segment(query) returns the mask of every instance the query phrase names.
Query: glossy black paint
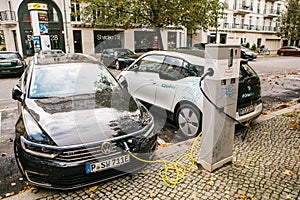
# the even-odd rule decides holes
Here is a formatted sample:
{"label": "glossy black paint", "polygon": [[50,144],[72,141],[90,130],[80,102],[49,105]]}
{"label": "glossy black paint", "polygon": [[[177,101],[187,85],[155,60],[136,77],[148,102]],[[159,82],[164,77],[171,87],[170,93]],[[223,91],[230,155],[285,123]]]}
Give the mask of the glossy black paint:
{"label": "glossy black paint", "polygon": [[[156,146],[156,137],[153,118],[146,108],[136,101],[127,91],[123,90],[109,71],[98,62],[88,57],[84,58],[75,56],[70,60],[70,55],[65,56],[69,56],[67,60],[52,58],[46,62],[32,62],[23,75],[19,84],[13,90],[13,98],[19,101],[19,118],[16,124],[15,154],[18,165],[22,173],[31,184],[39,186],[60,189],[70,189],[109,179],[140,169],[145,165],[132,158],[129,163],[102,171],[87,174],[85,165],[127,154],[123,145],[126,141],[132,152],[141,153],[141,157],[150,158]],[[95,92],[80,93],[54,96],[39,96],[33,86],[36,82],[34,76],[42,72],[39,68],[53,70],[64,67],[68,70],[75,70],[79,65],[81,73],[85,73],[84,79],[94,78],[99,76],[88,76],[88,71],[93,69],[98,65],[101,79],[90,82],[97,86]],[[105,141],[112,144],[114,151],[110,154],[104,154],[100,147]],[[100,89],[98,85],[107,84],[107,79],[117,84],[112,88]],[[59,77],[52,76],[55,82],[60,81]],[[85,88],[76,83],[76,87]],[[80,84],[85,84],[81,78]],[[67,84],[62,82],[62,87]],[[102,76],[108,76],[105,80]]]}

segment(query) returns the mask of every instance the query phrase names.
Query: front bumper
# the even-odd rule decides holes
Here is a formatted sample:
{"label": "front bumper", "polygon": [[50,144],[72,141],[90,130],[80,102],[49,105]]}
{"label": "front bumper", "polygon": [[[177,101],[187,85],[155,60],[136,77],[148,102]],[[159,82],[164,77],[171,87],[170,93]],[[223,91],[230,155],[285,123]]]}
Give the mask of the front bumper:
{"label": "front bumper", "polygon": [[[146,164],[134,159],[135,158],[130,157],[130,162],[114,168],[110,168],[102,171],[87,173],[86,168],[87,164],[91,164],[96,163],[119,156],[129,154],[120,148],[119,148],[111,155],[100,156],[94,153],[85,159],[68,159],[64,157],[59,159],[55,158],[46,158],[33,155],[25,151],[21,144],[22,137],[16,137],[15,144],[15,151],[16,159],[21,171],[27,180],[27,181],[36,186],[64,190],[81,187],[103,181],[124,175],[125,174],[133,172],[143,168]],[[152,157],[153,152],[156,146],[156,134],[153,137],[145,139],[140,145],[139,151],[138,156],[144,159],[148,159]],[[73,155],[68,150],[67,156],[71,158]]]}

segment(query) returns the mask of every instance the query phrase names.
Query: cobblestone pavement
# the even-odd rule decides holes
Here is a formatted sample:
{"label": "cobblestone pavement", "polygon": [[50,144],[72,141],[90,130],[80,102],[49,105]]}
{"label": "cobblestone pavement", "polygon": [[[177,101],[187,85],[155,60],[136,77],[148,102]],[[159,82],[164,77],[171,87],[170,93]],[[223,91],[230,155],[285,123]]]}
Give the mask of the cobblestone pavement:
{"label": "cobblestone pavement", "polygon": [[[211,173],[202,169],[194,168],[186,173],[185,181],[172,189],[166,186],[159,176],[159,171],[162,164],[153,164],[149,165],[141,172],[130,176],[126,176],[107,182],[75,190],[67,191],[46,190],[40,189],[37,193],[27,192],[9,198],[12,199],[41,199],[45,200],[74,199],[132,199],[136,200],[141,199],[228,199],[300,199],[300,109],[280,115],[268,120],[263,121],[253,126],[245,141],[242,141],[241,135],[235,135],[234,145],[233,162]],[[156,153],[157,158],[163,158],[174,161],[181,155],[190,151],[192,141],[186,141],[163,148]],[[195,148],[195,157],[197,161],[199,149]],[[199,141],[195,147],[199,147]]]}

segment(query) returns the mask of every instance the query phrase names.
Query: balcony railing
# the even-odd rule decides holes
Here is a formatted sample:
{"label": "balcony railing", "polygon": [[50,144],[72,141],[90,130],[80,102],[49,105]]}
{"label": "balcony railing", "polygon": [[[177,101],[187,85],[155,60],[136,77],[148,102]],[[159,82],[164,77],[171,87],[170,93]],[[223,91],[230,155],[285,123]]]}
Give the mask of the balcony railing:
{"label": "balcony railing", "polygon": [[254,10],[253,9],[250,5],[242,4],[238,4],[234,6],[235,11],[236,10],[235,12],[241,14],[245,14],[250,13]]}
{"label": "balcony railing", "polygon": [[240,24],[228,23],[224,23],[219,26],[218,29],[222,30],[222,29],[226,30],[227,29],[233,31],[231,30],[236,29],[248,31],[261,31],[276,32],[278,31],[278,27],[268,26],[251,25],[245,24]]}
{"label": "balcony railing", "polygon": [[4,11],[0,11],[0,21],[16,21],[16,19],[15,12],[13,11],[6,10]]}

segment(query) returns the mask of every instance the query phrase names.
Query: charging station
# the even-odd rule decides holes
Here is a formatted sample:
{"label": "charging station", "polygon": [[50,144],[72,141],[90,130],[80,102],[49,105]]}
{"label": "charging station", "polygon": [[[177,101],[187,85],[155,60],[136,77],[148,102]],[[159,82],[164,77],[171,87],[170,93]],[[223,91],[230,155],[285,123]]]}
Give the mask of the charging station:
{"label": "charging station", "polygon": [[233,148],[235,126],[236,122],[230,118],[231,115],[234,119],[236,115],[239,76],[240,62],[240,54],[241,50],[239,45],[208,44],[205,48],[205,57],[206,61],[205,72],[210,71],[211,73],[203,79],[203,87],[204,95],[203,100],[202,143],[200,153],[200,157],[198,161],[202,166],[205,169],[211,172],[229,162],[232,162]]}

